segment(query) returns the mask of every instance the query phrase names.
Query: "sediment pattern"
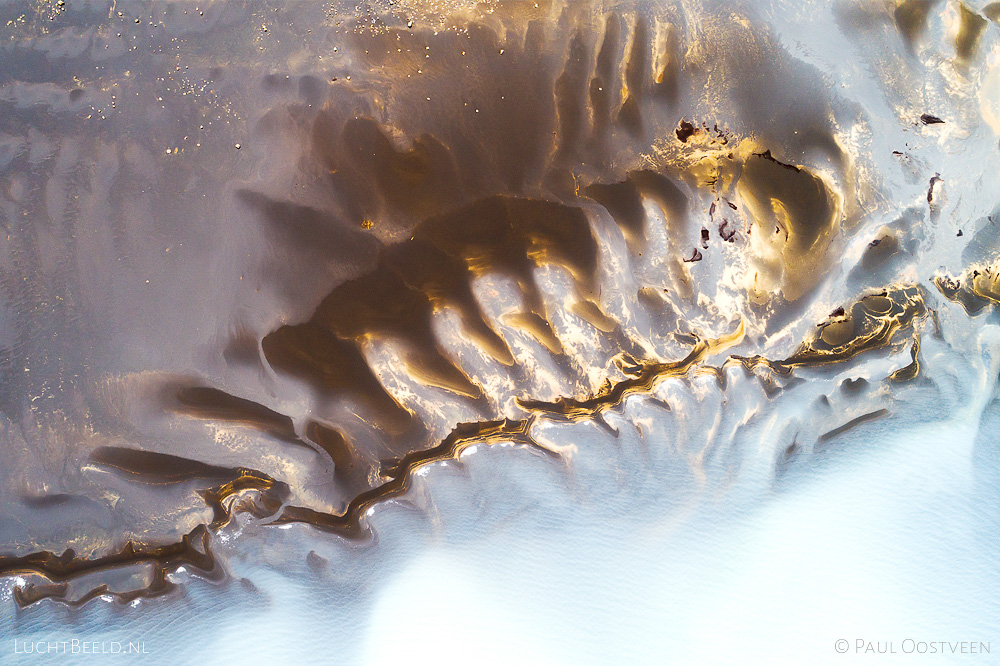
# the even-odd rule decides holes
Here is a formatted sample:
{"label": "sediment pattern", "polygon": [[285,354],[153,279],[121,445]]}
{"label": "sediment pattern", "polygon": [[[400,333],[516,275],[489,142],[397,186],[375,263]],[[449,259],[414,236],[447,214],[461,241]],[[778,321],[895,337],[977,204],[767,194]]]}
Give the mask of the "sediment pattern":
{"label": "sediment pattern", "polygon": [[[829,77],[788,48],[788,35],[763,29],[752,8],[664,3],[525,3],[429,8],[402,2],[360,15],[345,6],[310,29],[261,20],[254,3],[231,11],[137,10],[9,17],[20,64],[0,76],[0,223],[7,239],[0,253],[0,410],[4,451],[24,478],[8,478],[9,533],[0,530],[0,576],[19,578],[14,597],[21,606],[48,599],[76,606],[102,596],[123,603],[170,592],[181,567],[208,579],[226,575],[211,549],[213,536],[241,521],[264,525],[302,523],[346,539],[365,539],[372,507],[405,496],[422,467],[458,458],[473,445],[515,444],[571,465],[536,436],[539,426],[587,421],[614,433],[608,419],[634,397],[662,404],[666,419],[687,419],[661,393],[710,375],[724,397],[736,372],[763,387],[762,411],[797,382],[838,380],[820,399],[832,422],[801,438],[827,447],[852,428],[894,415],[891,407],[830,406],[829,396],[891,391],[925,382],[920,340],[942,335],[939,314],[956,303],[972,318],[1000,303],[991,215],[978,222],[963,218],[948,170],[911,158],[909,143],[891,152],[902,175],[885,174],[871,119],[857,102],[830,93]],[[933,141],[959,124],[945,103],[931,110],[910,96],[912,70],[896,71],[897,58],[929,58],[925,37],[933,3],[903,2],[894,7],[839,9],[840,31],[861,43],[873,29],[890,32],[899,52],[871,66],[912,141]],[[106,45],[70,57],[108,69],[83,82],[42,61],[55,35],[94,23]],[[961,5],[947,60],[960,74],[976,63],[997,17]],[[941,254],[955,278],[924,260],[945,234],[979,253],[972,260]],[[190,35],[231,28],[235,53],[214,57]],[[844,375],[872,358],[891,369]]]}

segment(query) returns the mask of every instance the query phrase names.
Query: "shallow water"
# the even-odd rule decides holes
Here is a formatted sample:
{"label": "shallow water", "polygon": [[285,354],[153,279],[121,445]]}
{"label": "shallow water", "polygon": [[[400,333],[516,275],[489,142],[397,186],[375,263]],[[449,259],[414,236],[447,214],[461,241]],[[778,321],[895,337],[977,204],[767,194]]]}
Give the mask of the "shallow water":
{"label": "shallow water", "polygon": [[74,641],[141,648],[154,664],[201,657],[334,662],[723,663],[883,659],[981,663],[998,633],[997,395],[1000,60],[996,7],[950,2],[861,3],[826,3],[204,3],[43,2],[3,5],[0,80],[0,387],[2,633],[14,662],[125,658],[72,652]]}

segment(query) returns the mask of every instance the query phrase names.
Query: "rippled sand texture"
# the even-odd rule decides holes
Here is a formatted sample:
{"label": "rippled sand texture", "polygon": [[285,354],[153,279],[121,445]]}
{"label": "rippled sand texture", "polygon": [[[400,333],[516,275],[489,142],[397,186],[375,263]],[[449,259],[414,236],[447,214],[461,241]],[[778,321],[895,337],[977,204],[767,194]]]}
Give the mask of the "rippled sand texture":
{"label": "rippled sand texture", "polygon": [[[948,455],[963,460],[956,493],[995,500],[996,460],[995,420],[1000,298],[1000,8],[968,2],[636,2],[114,3],[71,1],[4,5],[0,77],[0,568],[10,606],[128,602],[165,595],[163,614],[201,577],[226,590],[233,577],[263,589],[271,570],[298,580],[322,579],[332,557],[358,587],[372,590],[397,566],[392,544],[429,529],[481,544],[518,517],[535,526],[530,504],[581,535],[640,542],[614,522],[663,535],[686,529],[710,535],[748,507],[817,483],[827,457],[887,455],[900,431],[926,443],[961,423]],[[431,500],[442,463],[459,460],[492,472],[467,472],[462,491]],[[875,505],[898,493],[893,481],[876,477]],[[426,522],[377,521],[408,505]],[[976,534],[998,527],[992,508],[973,520]],[[992,548],[972,559],[996,574]],[[524,531],[499,545],[516,552]]]}

